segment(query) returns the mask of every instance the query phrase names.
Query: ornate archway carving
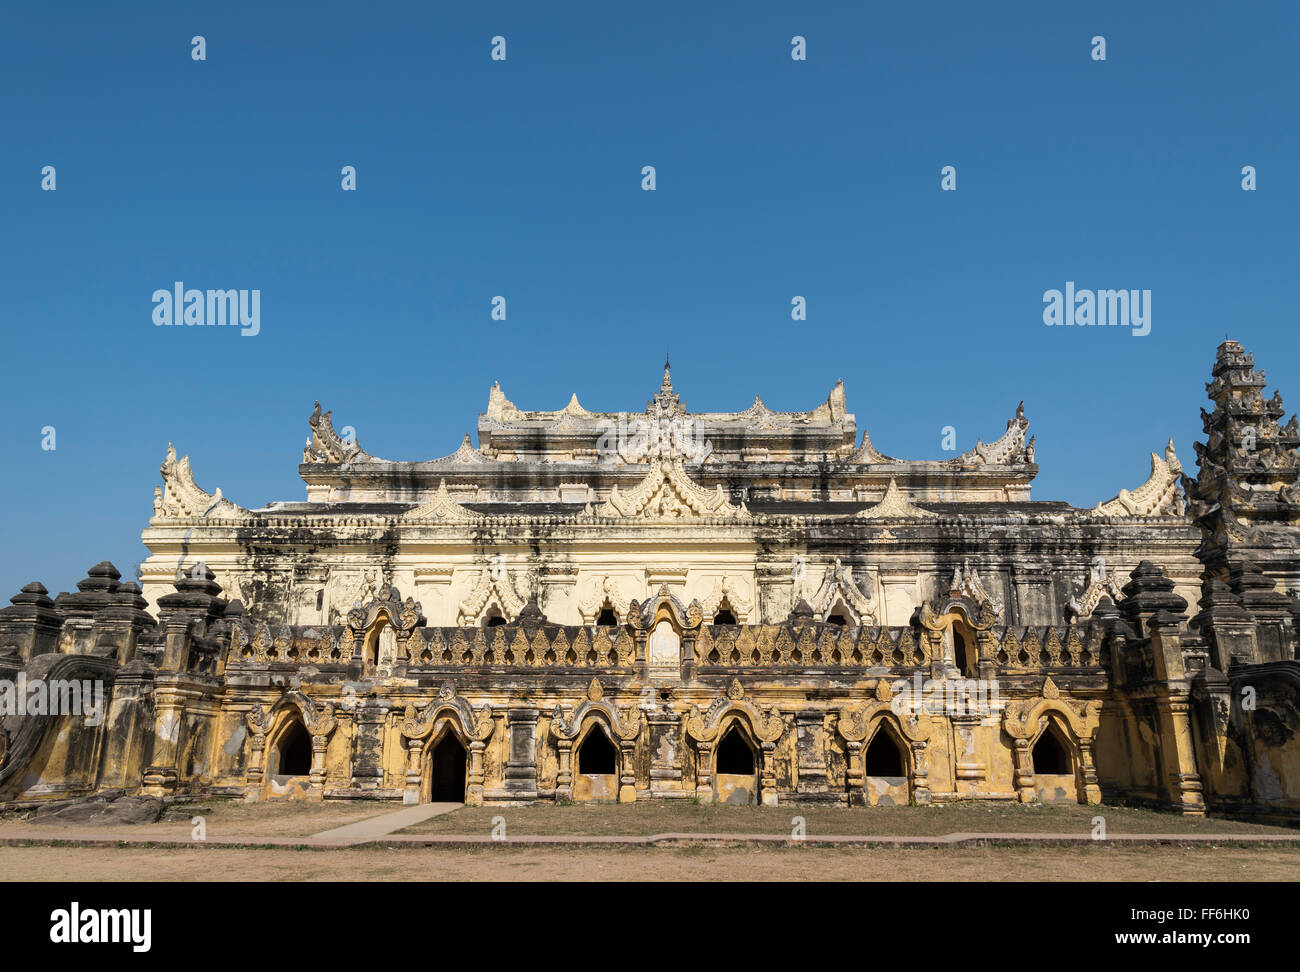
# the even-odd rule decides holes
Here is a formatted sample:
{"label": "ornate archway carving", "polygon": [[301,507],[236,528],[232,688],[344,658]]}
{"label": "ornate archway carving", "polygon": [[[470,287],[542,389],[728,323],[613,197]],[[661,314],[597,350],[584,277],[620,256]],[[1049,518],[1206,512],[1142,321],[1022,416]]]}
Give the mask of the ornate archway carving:
{"label": "ornate archway carving", "polygon": [[702,802],[712,802],[716,744],[731,722],[740,721],[760,751],[759,784],[761,801],[765,805],[776,805],[776,785],[773,755],[776,743],[787,729],[781,715],[770,709],[764,711],[746,698],[739,680],[733,678],[725,694],[717,699],[702,714],[697,706],[692,705],[684,721],[687,734],[696,744],[698,759],[696,793]]}
{"label": "ornate archway carving", "polygon": [[323,790],[325,778],[324,756],[329,737],[337,726],[333,704],[327,702],[319,708],[302,692],[294,690],[285,694],[267,710],[255,702],[245,714],[245,722],[251,733],[247,740],[250,749],[246,772],[246,782],[249,794],[255,799],[260,796],[264,780],[264,756],[268,738],[279,738],[289,721],[299,720],[310,736],[312,744],[312,760],[309,778],[311,789],[318,791]]}
{"label": "ornate archway carving", "polygon": [[847,706],[840,709],[836,729],[846,744],[847,766],[847,782],[851,804],[864,801],[865,774],[864,755],[870,744],[886,722],[895,730],[897,737],[908,749],[908,773],[911,797],[918,805],[931,803],[926,752],[932,726],[924,710],[910,711],[913,707],[899,704],[901,697],[896,698],[887,680],[881,679],[875,683],[872,698],[858,706]]}
{"label": "ornate archway carving", "polygon": [[467,749],[470,759],[466,792],[466,805],[480,805],[483,799],[484,779],[483,756],[486,744],[495,727],[491,705],[486,703],[476,712],[468,700],[456,693],[453,683],[449,681],[443,684],[436,699],[419,709],[413,704],[406,705],[400,727],[401,735],[407,742],[407,766],[403,803],[411,804],[419,802],[423,769],[423,756],[427,740],[436,737],[436,731],[445,725]]}
{"label": "ornate archway carving", "polygon": [[587,697],[571,716],[566,716],[562,706],[557,705],[552,715],[550,733],[556,740],[559,755],[556,794],[556,801],[573,800],[573,780],[572,757],[575,744],[584,733],[587,724],[593,720],[602,722],[610,738],[618,746],[620,757],[619,803],[635,802],[635,780],[633,763],[636,741],[642,728],[642,718],[639,709],[631,708],[620,711],[606,699],[599,678],[593,677],[588,687]]}
{"label": "ornate archway carving", "polygon": [[1048,675],[1038,696],[1007,703],[1003,713],[1002,728],[1013,741],[1013,756],[1016,787],[1021,803],[1029,803],[1035,800],[1032,747],[1048,727],[1049,720],[1056,722],[1066,739],[1077,748],[1080,781],[1086,801],[1090,804],[1100,803],[1101,794],[1093,759],[1093,741],[1100,719],[1101,702],[1094,700],[1063,699],[1054,681]]}
{"label": "ornate archway carving", "polygon": [[358,601],[348,613],[345,641],[352,644],[351,659],[362,661],[367,674],[376,674],[378,667],[377,641],[384,627],[392,626],[396,641],[396,654],[393,660],[394,665],[406,657],[411,635],[423,620],[421,604],[408,596],[403,602],[399,590],[393,585],[384,583],[372,600],[365,603]]}
{"label": "ornate archway carving", "polygon": [[992,630],[1000,618],[993,602],[987,599],[980,601],[955,591],[938,600],[923,602],[919,614],[919,620],[929,644],[928,656],[934,662],[956,669],[953,653],[953,631],[960,629],[964,638],[972,638],[976,654],[975,670],[980,677],[992,677],[994,673],[994,659],[997,647]]}

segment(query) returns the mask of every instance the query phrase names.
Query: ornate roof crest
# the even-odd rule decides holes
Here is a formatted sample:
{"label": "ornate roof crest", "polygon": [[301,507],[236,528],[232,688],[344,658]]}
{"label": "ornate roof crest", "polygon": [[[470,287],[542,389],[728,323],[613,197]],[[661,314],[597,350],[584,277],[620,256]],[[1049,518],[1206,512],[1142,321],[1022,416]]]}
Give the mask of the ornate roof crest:
{"label": "ornate roof crest", "polygon": [[1181,465],[1175,454],[1173,442],[1171,438],[1165,449],[1164,459],[1151,452],[1151,473],[1147,481],[1132,492],[1122,489],[1116,497],[1097,506],[1092,512],[1107,516],[1149,516],[1167,514],[1182,515],[1184,508],[1184,500],[1180,487]]}
{"label": "ornate roof crest", "polygon": [[1018,405],[1015,417],[1007,422],[1007,428],[1001,437],[994,442],[986,445],[979,439],[973,449],[953,459],[943,461],[945,465],[964,465],[973,464],[1010,465],[1032,463],[1034,459],[1033,439],[1026,445],[1025,435],[1029,425],[1024,413],[1024,404],[1022,400]]}
{"label": "ornate roof crest", "polygon": [[154,516],[162,518],[178,518],[239,515],[248,511],[223,498],[220,487],[210,495],[195,484],[188,455],[178,460],[173,444],[169,442],[167,455],[160,468],[164,483],[163,487],[155,487]]}
{"label": "ornate roof crest", "polygon": [[[303,463],[355,463],[371,461],[374,459],[363,451],[353,436],[342,438],[335,431],[332,424],[332,411],[322,412],[320,404],[317,400],[313,414],[309,418],[311,434],[306,443],[303,454]],[[345,432],[349,431],[350,427],[345,427]]]}

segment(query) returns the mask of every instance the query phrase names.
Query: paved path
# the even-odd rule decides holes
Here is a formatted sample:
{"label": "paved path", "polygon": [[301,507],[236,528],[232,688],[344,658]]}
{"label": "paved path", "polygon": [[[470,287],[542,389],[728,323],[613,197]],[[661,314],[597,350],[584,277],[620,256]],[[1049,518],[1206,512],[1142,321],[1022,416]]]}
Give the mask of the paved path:
{"label": "paved path", "polygon": [[368,842],[462,807],[463,803],[429,803],[405,807],[400,810],[372,817],[313,835],[309,840],[334,845],[350,845]]}

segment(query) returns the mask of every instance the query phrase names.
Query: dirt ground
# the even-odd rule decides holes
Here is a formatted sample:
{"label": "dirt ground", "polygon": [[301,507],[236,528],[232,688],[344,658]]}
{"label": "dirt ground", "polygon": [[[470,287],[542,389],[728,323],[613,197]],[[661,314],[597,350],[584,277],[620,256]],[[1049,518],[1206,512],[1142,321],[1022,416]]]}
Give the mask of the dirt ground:
{"label": "dirt ground", "polygon": [[1300,881],[1300,848],[1190,848],[1101,846],[1028,848],[1020,847],[923,849],[806,848],[789,846],[750,848],[634,848],[615,851],[589,848],[531,848],[500,845],[468,850],[423,848],[304,851],[283,850],[35,847],[0,847],[0,879],[12,881],[265,881],[269,880],[470,881],[919,881],[1074,881],[1089,880],[1150,881]]}

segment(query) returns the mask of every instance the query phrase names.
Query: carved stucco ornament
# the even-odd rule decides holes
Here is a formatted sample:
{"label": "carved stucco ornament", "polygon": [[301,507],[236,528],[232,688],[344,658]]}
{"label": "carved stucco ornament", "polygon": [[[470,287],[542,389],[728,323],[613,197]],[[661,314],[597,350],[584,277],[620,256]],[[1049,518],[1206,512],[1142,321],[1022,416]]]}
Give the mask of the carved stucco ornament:
{"label": "carved stucco ornament", "polygon": [[446,485],[446,480],[440,480],[438,489],[430,500],[417,506],[403,514],[404,519],[415,520],[433,520],[449,523],[466,523],[484,520],[484,515],[469,510],[452,499]]}
{"label": "carved stucco ornament", "polygon": [[876,617],[872,608],[873,596],[870,592],[862,590],[853,574],[853,566],[845,565],[837,558],[828,570],[818,590],[806,599],[812,608],[816,619],[824,620],[833,609],[838,601],[842,600],[853,616],[853,620],[860,625],[875,625]]}
{"label": "carved stucco ornament", "polygon": [[1108,516],[1152,516],[1168,514],[1182,515],[1185,508],[1184,499],[1180,484],[1182,467],[1175,453],[1172,438],[1165,448],[1164,459],[1151,452],[1151,473],[1147,481],[1133,491],[1121,489],[1116,497],[1099,504],[1092,512],[1096,514]]}
{"label": "carved stucco ornament", "polygon": [[686,519],[709,518],[747,520],[752,518],[744,504],[732,505],[720,484],[712,491],[698,485],[686,474],[682,460],[654,459],[650,465],[650,470],[638,485],[625,492],[614,486],[607,500],[594,509],[594,516],[614,518],[634,518],[671,521]]}
{"label": "carved stucco ornament", "polygon": [[465,698],[456,694],[454,686],[451,682],[444,682],[437,698],[418,710],[414,704],[406,705],[400,727],[402,736],[408,739],[427,739],[440,718],[448,716],[454,719],[460,732],[466,739],[481,742],[491,736],[495,726],[491,705],[486,703],[477,712]]}
{"label": "carved stucco ornament", "polygon": [[898,486],[895,479],[891,478],[888,486],[880,502],[873,506],[854,514],[855,518],[864,520],[879,519],[898,519],[935,518],[939,515],[913,505]]}
{"label": "carved stucco ornament", "polygon": [[160,468],[164,483],[163,487],[155,487],[154,516],[160,518],[228,517],[246,514],[246,510],[223,498],[220,487],[211,495],[196,485],[191,468],[188,455],[178,460],[174,445],[169,442],[167,454]]}

